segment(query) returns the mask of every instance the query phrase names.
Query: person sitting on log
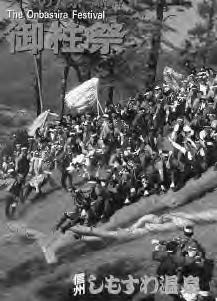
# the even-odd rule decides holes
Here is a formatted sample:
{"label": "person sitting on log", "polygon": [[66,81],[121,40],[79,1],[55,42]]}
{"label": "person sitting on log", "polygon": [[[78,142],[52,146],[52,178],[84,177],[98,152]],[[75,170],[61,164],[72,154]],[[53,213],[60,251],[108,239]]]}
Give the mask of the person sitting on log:
{"label": "person sitting on log", "polygon": [[64,233],[69,229],[77,224],[81,222],[80,214],[76,209],[75,211],[65,212],[58,222],[54,228],[57,232],[59,230],[63,233]]}

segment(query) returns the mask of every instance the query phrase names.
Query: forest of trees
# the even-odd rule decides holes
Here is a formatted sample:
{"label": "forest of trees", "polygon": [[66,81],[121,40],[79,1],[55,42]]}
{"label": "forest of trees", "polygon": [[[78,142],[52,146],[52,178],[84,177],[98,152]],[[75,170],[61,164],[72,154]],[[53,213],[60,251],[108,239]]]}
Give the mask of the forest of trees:
{"label": "forest of trees", "polygon": [[[67,80],[71,67],[75,70],[79,82],[82,82],[94,76],[99,77],[101,81],[101,86],[107,89],[107,96],[106,103],[113,102],[114,92],[121,86],[126,86],[130,87],[133,93],[138,92],[138,87],[142,85],[144,90],[148,87],[152,87],[155,83],[159,76],[157,72],[161,58],[174,58],[174,66],[179,68],[179,71],[188,71],[193,66],[199,67],[203,65],[210,65],[215,66],[217,62],[215,54],[216,47],[216,0],[201,0],[198,4],[198,12],[201,21],[190,30],[188,38],[180,49],[174,46],[172,42],[168,42],[164,37],[164,33],[174,31],[173,27],[169,26],[167,21],[170,16],[170,9],[176,7],[183,11],[188,10],[192,5],[191,0],[140,0],[132,1],[125,0],[117,2],[120,5],[106,6],[106,22],[109,23],[115,22],[122,25],[126,33],[123,44],[119,47],[112,48],[108,55],[103,55],[98,51],[92,53],[88,50],[81,54],[71,53],[61,53],[57,56],[57,60],[60,60],[62,65],[62,76],[60,94],[60,100],[61,114],[64,114],[64,100],[67,87]],[[97,11],[101,10],[98,0],[73,1],[67,0],[51,0],[47,1],[37,0],[10,0],[12,4],[16,4],[23,13],[24,17],[27,9],[37,10],[56,11],[60,10],[70,13],[75,8],[82,12],[87,11],[91,9]],[[33,55],[35,70],[34,83],[36,110],[37,116],[43,111],[43,93],[42,89],[43,77],[42,64],[43,50],[36,55]],[[1,29],[4,28],[6,34],[11,24],[11,20],[6,19],[0,23]],[[82,26],[88,27],[92,25],[94,21],[86,20],[74,20]],[[48,31],[52,29],[52,21],[48,19],[39,21],[44,23]],[[29,22],[26,17],[25,22]]]}

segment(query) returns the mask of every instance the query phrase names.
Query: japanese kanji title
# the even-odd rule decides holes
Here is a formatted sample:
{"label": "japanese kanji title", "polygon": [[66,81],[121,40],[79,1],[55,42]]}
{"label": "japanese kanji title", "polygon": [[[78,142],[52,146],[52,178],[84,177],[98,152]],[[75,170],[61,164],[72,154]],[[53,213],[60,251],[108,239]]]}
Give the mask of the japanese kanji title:
{"label": "japanese kanji title", "polygon": [[[75,274],[73,278],[73,296],[82,295],[87,294],[86,283],[90,284],[89,285],[88,293],[95,295],[102,293],[104,288],[106,289],[109,294],[117,295],[123,293],[129,295],[133,295],[136,291],[135,286],[137,285],[141,293],[148,294],[154,294],[156,293],[177,295],[179,292],[179,286],[177,276],[170,276],[166,275],[159,278],[145,275],[145,276],[139,278],[135,278],[129,274],[127,279],[121,279],[117,278],[110,274],[109,277],[105,277],[105,281],[102,281],[100,284],[96,285],[97,279],[95,275],[91,275],[87,278],[84,272],[79,274]],[[184,281],[182,289],[187,293],[196,294],[200,291],[199,284],[199,277],[187,276],[189,277],[184,277]]]}
{"label": "japanese kanji title", "polygon": [[97,22],[88,28],[72,22],[70,22],[64,26],[63,22],[54,21],[48,30],[45,29],[44,23],[35,22],[16,24],[10,31],[8,35],[8,40],[10,44],[10,53],[26,51],[30,51],[34,54],[37,54],[44,49],[52,49],[55,55],[56,54],[68,52],[77,53],[82,53],[87,49],[91,54],[99,50],[102,55],[110,53],[112,47],[113,50],[118,49],[123,42],[125,33],[121,24],[114,23],[108,24]]}

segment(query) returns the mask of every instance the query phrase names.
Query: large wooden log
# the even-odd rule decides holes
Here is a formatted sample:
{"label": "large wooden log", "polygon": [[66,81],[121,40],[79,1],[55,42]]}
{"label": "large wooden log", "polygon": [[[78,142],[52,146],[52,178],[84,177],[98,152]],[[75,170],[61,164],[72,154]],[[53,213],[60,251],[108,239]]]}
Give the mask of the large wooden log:
{"label": "large wooden log", "polygon": [[160,216],[153,215],[149,215],[145,216],[135,224],[129,228],[124,229],[120,229],[115,231],[104,230],[96,228],[90,228],[82,226],[76,226],[72,228],[72,231],[78,234],[88,236],[100,237],[104,239],[114,239],[119,241],[123,241],[135,239],[146,235],[151,234],[169,231],[172,231],[179,228],[183,228],[184,225],[195,224],[193,223],[201,224],[205,224],[210,223],[217,222],[217,209],[209,209],[211,210],[193,213],[189,214],[184,212],[179,212],[171,214],[167,214]]}
{"label": "large wooden log", "polygon": [[[217,187],[217,172],[212,169],[206,172],[200,179],[189,181],[184,188],[177,192],[170,192],[162,196],[157,196],[155,195],[147,198],[143,198],[137,203],[119,210],[111,219],[109,223],[97,228],[88,228],[80,226],[72,228],[73,232],[82,235],[82,240],[89,241],[114,240],[123,241],[130,240],[147,235],[150,233],[160,233],[160,231],[170,231],[182,227],[186,223],[193,222],[202,223],[213,222],[217,221],[217,211],[213,210],[208,212],[201,212],[192,214],[180,213],[172,214],[173,218],[168,214],[168,220],[165,220],[167,216],[163,215],[164,218],[153,215],[146,216],[148,214],[156,212],[161,213],[168,209],[177,207],[196,199],[205,193]],[[55,255],[56,251],[65,245],[75,242],[70,232],[66,235],[59,234],[58,237],[49,237],[42,235],[33,229],[23,227],[19,227],[18,235],[37,241],[46,259],[47,263],[54,263],[58,260]],[[119,227],[126,228],[117,230]],[[129,229],[125,227],[130,226]]]}
{"label": "large wooden log", "polygon": [[[116,231],[103,230],[98,228],[92,228],[81,226],[76,226],[71,229],[71,231],[80,235],[82,241],[91,242],[103,242],[108,241],[110,242],[114,240],[119,242],[124,242],[139,238],[150,234],[173,231],[184,226],[184,225],[197,223],[201,224],[213,222],[217,222],[217,210],[211,210],[194,213],[191,214],[183,212],[179,212],[171,214],[167,214],[162,216],[150,215],[145,216],[130,228],[124,229],[120,229]],[[65,235],[56,234],[54,237],[49,237],[33,229],[23,229],[20,224],[21,229],[18,234],[24,237],[28,232],[28,239],[36,240],[41,249],[48,264],[52,264],[57,263],[56,251],[62,247],[75,242],[70,232]]]}

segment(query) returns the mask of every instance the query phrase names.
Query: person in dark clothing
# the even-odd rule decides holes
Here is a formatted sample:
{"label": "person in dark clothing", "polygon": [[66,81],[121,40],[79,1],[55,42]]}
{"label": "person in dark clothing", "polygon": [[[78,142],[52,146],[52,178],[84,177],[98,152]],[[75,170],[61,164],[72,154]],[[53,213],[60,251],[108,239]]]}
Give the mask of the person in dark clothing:
{"label": "person in dark clothing", "polygon": [[55,231],[60,229],[62,233],[64,233],[69,229],[77,224],[83,224],[85,220],[84,221],[84,216],[82,216],[82,211],[85,210],[86,212],[90,211],[91,203],[91,201],[90,196],[85,196],[83,192],[80,190],[75,190],[75,194],[74,199],[75,210],[73,211],[64,212],[63,216],[62,216],[58,222],[55,227]]}
{"label": "person in dark clothing", "polygon": [[18,175],[20,175],[20,178],[23,178],[23,182],[24,181],[29,171],[30,163],[29,159],[27,157],[27,149],[28,148],[24,147],[21,149],[21,153],[18,157],[15,163],[15,170]]}
{"label": "person in dark clothing", "polygon": [[193,226],[189,225],[188,225],[183,228],[183,233],[184,235],[182,237],[174,238],[179,244],[180,249],[183,255],[187,254],[186,253],[186,251],[191,244],[194,243],[197,247],[198,252],[200,252],[200,256],[203,258],[205,258],[206,253],[205,250],[198,241],[194,238],[193,239],[194,231]]}
{"label": "person in dark clothing", "polygon": [[166,243],[165,248],[161,249],[163,250],[158,250],[159,244],[155,249],[152,254],[152,259],[160,262],[156,272],[160,283],[164,285],[164,281],[166,276],[176,276],[177,278],[177,293],[172,294],[168,294],[174,299],[172,300],[179,300],[179,293],[181,285],[182,277],[182,267],[184,263],[184,258],[178,251],[177,253],[178,247],[178,243],[174,241],[169,241],[171,242]]}
{"label": "person in dark clothing", "polygon": [[187,246],[186,253],[184,254],[185,262],[182,269],[182,277],[183,275],[182,284],[182,294],[185,294],[185,290],[184,279],[190,277],[192,277],[198,281],[195,285],[196,285],[197,292],[194,292],[199,296],[199,300],[207,300],[211,298],[210,289],[210,282],[212,278],[212,270],[208,260],[207,259],[202,257],[200,250],[196,247],[198,247],[196,243],[195,242],[190,242],[192,243]]}
{"label": "person in dark clothing", "polygon": [[55,230],[58,231],[60,229],[62,233],[64,233],[69,229],[79,223],[80,223],[81,219],[80,214],[80,212],[76,210],[75,211],[69,212],[65,212],[63,216],[60,219],[55,227]]}
{"label": "person in dark clothing", "polygon": [[27,157],[27,149],[28,148],[25,147],[21,148],[21,154],[20,154],[15,162],[16,182],[14,186],[13,184],[13,189],[10,191],[15,190],[16,190],[16,194],[12,193],[15,195],[20,198],[21,201],[24,202],[23,189],[22,189],[25,183],[25,180],[29,172],[30,165],[30,161]]}
{"label": "person in dark clothing", "polygon": [[166,244],[166,250],[154,250],[152,254],[153,261],[154,260],[161,262],[157,269],[157,275],[160,276],[164,276],[166,275],[171,276],[178,275],[179,269],[183,266],[184,262],[183,256],[178,252],[177,253],[178,247],[178,243],[174,241],[171,241]]}
{"label": "person in dark clothing", "polygon": [[[61,170],[61,183],[62,187],[66,190],[69,189],[71,192],[73,189],[72,180],[72,175],[67,169],[72,161],[72,157],[73,155],[72,150],[70,144],[69,146],[68,144],[66,149],[57,159],[58,162],[61,162],[60,168]],[[67,187],[67,180],[68,182],[68,186],[70,187]]]}

